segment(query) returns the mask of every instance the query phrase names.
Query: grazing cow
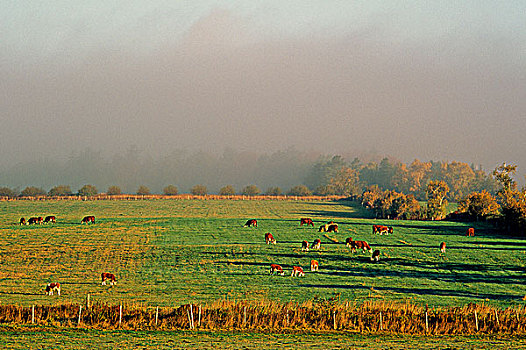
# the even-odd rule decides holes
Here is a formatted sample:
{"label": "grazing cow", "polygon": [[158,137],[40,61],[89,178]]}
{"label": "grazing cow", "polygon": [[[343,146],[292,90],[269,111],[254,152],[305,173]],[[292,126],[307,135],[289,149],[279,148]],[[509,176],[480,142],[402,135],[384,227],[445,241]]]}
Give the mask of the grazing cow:
{"label": "grazing cow", "polygon": [[372,253],[372,249],[366,241],[352,241],[351,244],[351,251],[356,253],[357,249],[362,249],[364,253],[365,252],[368,251],[371,253]]}
{"label": "grazing cow", "polygon": [[352,242],[353,242],[352,237],[348,237],[346,240],[346,246],[349,247],[351,246]]}
{"label": "grazing cow", "polygon": [[389,227],[382,225],[373,225],[373,234],[378,234],[382,235],[384,234],[388,234],[390,231]]}
{"label": "grazing cow", "polygon": [[377,248],[372,254],[371,258],[371,262],[372,261],[378,262],[380,257],[380,252]]}
{"label": "grazing cow", "polygon": [[471,227],[469,228],[468,228],[466,232],[466,236],[473,236],[475,235],[474,230],[475,229]]}
{"label": "grazing cow", "polygon": [[276,244],[276,241],[271,233],[267,233],[266,232],[265,237],[266,244]]}
{"label": "grazing cow", "polygon": [[82,219],[81,223],[85,223],[87,224],[91,222],[91,223],[95,223],[95,217],[93,216],[86,216]]}
{"label": "grazing cow", "polygon": [[376,225],[372,225],[372,232],[373,234],[377,234],[379,231],[379,230],[382,226],[383,225],[378,225],[374,224]]}
{"label": "grazing cow", "polygon": [[44,223],[50,223],[48,222],[55,223],[56,223],[56,217],[54,216],[46,216],[44,220]]}
{"label": "grazing cow", "polygon": [[22,217],[19,222],[21,226],[22,225],[26,225],[28,224],[25,218],[23,217]]}
{"label": "grazing cow", "polygon": [[249,220],[245,223],[244,227],[249,227],[254,226],[252,227],[257,227],[257,220],[255,219],[251,219]]}
{"label": "grazing cow", "polygon": [[276,272],[281,275],[283,276],[284,274],[283,268],[279,265],[275,264],[271,264],[270,270],[270,274],[273,275],[275,271]]}
{"label": "grazing cow", "polygon": [[394,230],[393,227],[388,227],[388,232],[389,234],[393,234]]}
{"label": "grazing cow", "polygon": [[312,272],[320,270],[319,269],[319,265],[318,261],[314,260],[311,260],[311,270]]}
{"label": "grazing cow", "polygon": [[110,273],[101,273],[102,282],[101,285],[106,285],[106,280],[110,280],[110,285],[112,285],[116,284],[116,278],[114,274]]}
{"label": "grazing cow", "polygon": [[34,224],[42,224],[43,222],[43,218],[41,217],[31,217],[30,219],[29,217],[28,223],[29,225]]}
{"label": "grazing cow", "polygon": [[445,253],[446,249],[446,243],[444,242],[443,241],[440,245],[440,249],[441,253]]}
{"label": "grazing cow", "polygon": [[303,226],[304,224],[308,226],[308,225],[312,225],[310,226],[314,227],[314,224],[312,219],[310,218],[301,218],[300,221],[300,226]]}
{"label": "grazing cow", "polygon": [[321,240],[319,239],[315,239],[311,247],[311,249],[314,249],[319,250],[321,246]]}
{"label": "grazing cow", "polygon": [[338,225],[336,224],[330,224],[327,228],[326,232],[338,232]]}
{"label": "grazing cow", "polygon": [[305,274],[302,268],[298,266],[293,266],[292,274],[291,275],[292,277],[296,276],[300,277],[305,276]]}
{"label": "grazing cow", "polygon": [[302,243],[302,249],[300,250],[304,251],[308,251],[309,249],[309,244],[308,242],[304,240]]}
{"label": "grazing cow", "polygon": [[318,232],[326,232],[328,228],[329,225],[327,224],[323,224],[325,225],[321,225],[319,228]]}
{"label": "grazing cow", "polygon": [[47,294],[49,295],[53,295],[53,293],[55,290],[60,297],[60,283],[56,282],[51,283],[47,284],[46,289],[45,289]]}

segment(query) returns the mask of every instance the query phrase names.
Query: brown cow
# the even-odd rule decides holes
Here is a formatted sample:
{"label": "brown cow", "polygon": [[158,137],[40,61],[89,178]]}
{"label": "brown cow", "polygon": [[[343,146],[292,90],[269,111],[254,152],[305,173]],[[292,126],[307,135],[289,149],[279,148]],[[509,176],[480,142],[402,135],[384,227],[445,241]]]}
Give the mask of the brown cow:
{"label": "brown cow", "polygon": [[275,264],[271,264],[270,270],[270,274],[273,275],[275,271],[276,272],[281,275],[283,276],[284,274],[283,268],[279,265]]}
{"label": "brown cow", "polygon": [[55,290],[60,297],[60,283],[56,282],[51,283],[47,284],[46,289],[45,289],[47,294],[49,295],[53,295],[53,293]]}
{"label": "brown cow", "polygon": [[356,253],[357,249],[362,249],[364,253],[365,252],[368,251],[371,253],[372,253],[372,249],[366,241],[352,241],[351,244],[351,251]]}
{"label": "brown cow", "polygon": [[252,227],[257,227],[257,220],[255,219],[251,219],[249,220],[245,223],[244,227],[249,227],[254,226]]}
{"label": "brown cow", "polygon": [[44,220],[44,223],[50,223],[48,222],[55,223],[56,223],[56,217],[54,216],[46,216]]}
{"label": "brown cow", "polygon": [[101,285],[106,285],[106,280],[110,280],[110,285],[112,285],[116,284],[116,278],[114,274],[110,273],[101,273],[102,282]]}
{"label": "brown cow", "polygon": [[352,242],[353,242],[352,237],[348,237],[346,240],[346,246],[349,247],[351,246]]}
{"label": "brown cow", "polygon": [[338,225],[336,224],[330,224],[327,228],[326,232],[338,232]]}
{"label": "brown cow", "polygon": [[446,249],[446,243],[444,242],[443,241],[440,245],[440,249],[441,253],[445,253]]}
{"label": "brown cow", "polygon": [[302,241],[302,249],[300,250],[304,251],[308,251],[309,249],[309,245],[308,241],[304,241],[306,240]]}
{"label": "brown cow", "polygon": [[303,226],[304,224],[308,226],[308,225],[312,225],[310,226],[314,227],[314,224],[312,219],[310,218],[301,218],[300,221],[300,226]]}
{"label": "brown cow", "polygon": [[265,237],[266,244],[276,244],[276,241],[271,233],[267,233],[266,232]]}
{"label": "brown cow", "polygon": [[298,266],[293,266],[292,274],[291,275],[292,277],[296,276],[300,277],[305,276],[305,274],[302,268]]}
{"label": "brown cow", "polygon": [[41,217],[31,217],[30,219],[29,217],[28,223],[29,225],[34,224],[42,224],[43,222],[43,218]]}
{"label": "brown cow", "polygon": [[372,261],[378,262],[380,257],[380,252],[378,249],[376,250],[372,253],[371,260]]}
{"label": "brown cow", "polygon": [[320,270],[319,269],[319,265],[318,261],[314,260],[311,260],[311,270],[312,272]]}
{"label": "brown cow", "polygon": [[389,231],[389,227],[382,225],[373,225],[373,234],[378,234],[382,235],[384,234],[388,234],[390,230]]}
{"label": "brown cow", "polygon": [[20,225],[26,225],[28,224],[25,218],[23,217],[22,217],[19,222]]}
{"label": "brown cow", "polygon": [[93,216],[86,216],[82,219],[81,223],[85,223],[87,224],[91,222],[91,223],[95,223],[95,217]]}
{"label": "brown cow", "polygon": [[466,232],[466,236],[475,236],[474,230],[475,229],[471,227],[469,228],[468,228]]}
{"label": "brown cow", "polygon": [[319,239],[315,239],[311,247],[311,249],[314,249],[319,250],[321,246],[321,240]]}

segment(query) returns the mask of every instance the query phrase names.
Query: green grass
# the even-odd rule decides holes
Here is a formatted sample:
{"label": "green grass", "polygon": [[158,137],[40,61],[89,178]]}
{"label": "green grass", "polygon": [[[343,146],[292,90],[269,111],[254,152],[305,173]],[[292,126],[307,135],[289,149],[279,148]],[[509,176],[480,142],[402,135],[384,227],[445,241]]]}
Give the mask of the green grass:
{"label": "green grass", "polygon": [[[475,223],[476,236],[467,238],[464,234],[467,223],[373,220],[369,213],[347,202],[255,201],[211,200],[150,200],[145,201],[16,201],[0,203],[0,303],[25,305],[82,302],[89,293],[94,300],[116,303],[120,301],[147,306],[174,306],[190,302],[204,302],[225,298],[232,299],[300,301],[316,298],[338,297],[342,300],[365,300],[376,299],[410,301],[431,306],[450,306],[484,302],[502,307],[525,303],[524,269],[526,265],[526,241],[499,236],[489,227]],[[350,236],[357,240],[365,240],[382,252],[380,263],[370,263],[368,252],[352,254],[343,243]],[[336,244],[311,227],[299,226],[299,217],[312,217],[317,225],[333,220],[339,224],[339,233],[328,234],[341,243]],[[17,226],[19,218],[37,216],[57,215],[57,225]],[[387,236],[372,235],[370,228],[373,222],[395,227],[395,234]],[[46,283],[58,280],[63,286],[62,296],[44,296],[43,291]],[[100,286],[100,273],[104,271],[116,273],[118,281],[116,287]],[[312,241],[316,238],[322,238],[321,251],[301,252],[301,240]],[[282,264],[288,274],[284,276],[268,276],[270,263]],[[290,278],[292,265],[301,265],[307,273],[304,278]],[[96,225],[81,225],[80,221],[84,215],[96,215]],[[278,241],[277,245],[265,245],[264,232],[271,232]],[[311,258],[320,261],[319,273],[307,272]],[[250,218],[258,218],[258,228],[244,228],[243,224]],[[448,242],[446,255],[440,253],[438,247],[441,241]]]}

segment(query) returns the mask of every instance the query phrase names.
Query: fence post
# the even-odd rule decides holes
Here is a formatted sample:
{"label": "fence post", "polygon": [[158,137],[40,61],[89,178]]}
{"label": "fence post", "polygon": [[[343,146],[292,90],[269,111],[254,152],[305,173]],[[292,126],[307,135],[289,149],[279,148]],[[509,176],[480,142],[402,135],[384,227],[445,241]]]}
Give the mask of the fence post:
{"label": "fence post", "polygon": [[193,310],[193,306],[194,305],[190,304],[190,308],[191,322],[191,329],[194,329],[194,323]]}
{"label": "fence post", "polygon": [[122,304],[121,302],[119,309],[119,327],[121,326],[122,320]]}
{"label": "fence post", "polygon": [[336,318],[335,316],[336,312],[337,311],[333,310],[333,327],[335,331],[337,328]]}
{"label": "fence post", "polygon": [[286,313],[287,323],[287,327],[289,327],[289,311],[287,307]]}
{"label": "fence post", "polygon": [[155,320],[155,324],[157,327],[158,321],[159,309],[158,305],[156,308]]}
{"label": "fence post", "polygon": [[35,305],[33,305],[32,308],[32,316],[31,323],[34,324],[35,320]]}
{"label": "fence post", "polygon": [[497,311],[495,308],[495,314],[498,328],[499,326],[500,328],[500,324]]}
{"label": "fence post", "polygon": [[199,306],[199,310],[198,321],[198,326],[201,327],[201,313],[202,309],[200,304]]}
{"label": "fence post", "polygon": [[479,331],[478,320],[477,313],[475,309],[474,311],[475,321],[476,329],[477,333]]}
{"label": "fence post", "polygon": [[186,309],[189,323],[189,327],[191,330],[191,323],[190,312],[188,308]]}
{"label": "fence post", "polygon": [[80,305],[79,309],[78,322],[77,326],[80,326],[81,318],[82,309],[82,305]]}
{"label": "fence post", "polygon": [[383,330],[382,319],[382,312],[381,311],[379,315],[380,325],[379,323],[380,327],[380,330]]}
{"label": "fence post", "polygon": [[428,305],[426,304],[425,318],[426,330],[426,334],[427,334],[429,329],[427,328],[429,328],[428,325]]}
{"label": "fence post", "polygon": [[246,323],[246,307],[245,305],[243,310],[244,312],[244,317],[243,324],[245,327]]}
{"label": "fence post", "polygon": [[87,308],[91,307],[90,306],[90,294],[87,294],[86,307]]}

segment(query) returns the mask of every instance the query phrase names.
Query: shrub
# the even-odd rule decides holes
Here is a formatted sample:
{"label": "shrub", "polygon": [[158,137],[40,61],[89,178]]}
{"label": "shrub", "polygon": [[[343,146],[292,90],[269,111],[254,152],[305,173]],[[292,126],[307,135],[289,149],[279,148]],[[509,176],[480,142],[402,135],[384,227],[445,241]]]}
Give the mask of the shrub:
{"label": "shrub", "polygon": [[244,187],[242,191],[242,195],[251,196],[255,196],[261,193],[260,189],[255,185],[249,185],[245,187]]}
{"label": "shrub", "polygon": [[52,188],[48,193],[49,196],[68,196],[73,194],[69,185],[60,185]]}
{"label": "shrub", "polygon": [[178,193],[178,188],[176,186],[172,185],[168,185],[163,189],[163,193],[166,195],[177,195]]}
{"label": "shrub", "polygon": [[308,196],[312,195],[312,192],[304,185],[299,185],[291,188],[287,193],[287,195],[298,196]]}
{"label": "shrub", "polygon": [[46,193],[42,188],[38,188],[33,186],[29,186],[22,190],[21,192],[21,196],[36,196],[45,195]]}
{"label": "shrub", "polygon": [[85,196],[93,196],[97,195],[98,191],[94,185],[91,185],[87,184],[89,185],[85,185],[80,189],[78,191],[78,195]]}
{"label": "shrub", "polygon": [[110,195],[120,195],[122,192],[120,187],[113,185],[115,186],[110,186],[107,191],[107,194]]}
{"label": "shrub", "polygon": [[219,192],[219,195],[235,195],[235,192],[236,194],[234,187],[232,185],[228,185],[223,187],[222,187]]}
{"label": "shrub", "polygon": [[137,191],[137,195],[147,195],[151,194],[150,189],[147,187],[143,185],[139,186],[139,187]]}
{"label": "shrub", "polygon": [[191,194],[196,195],[206,195],[208,192],[208,190],[206,186],[202,185],[196,185],[191,188]]}

